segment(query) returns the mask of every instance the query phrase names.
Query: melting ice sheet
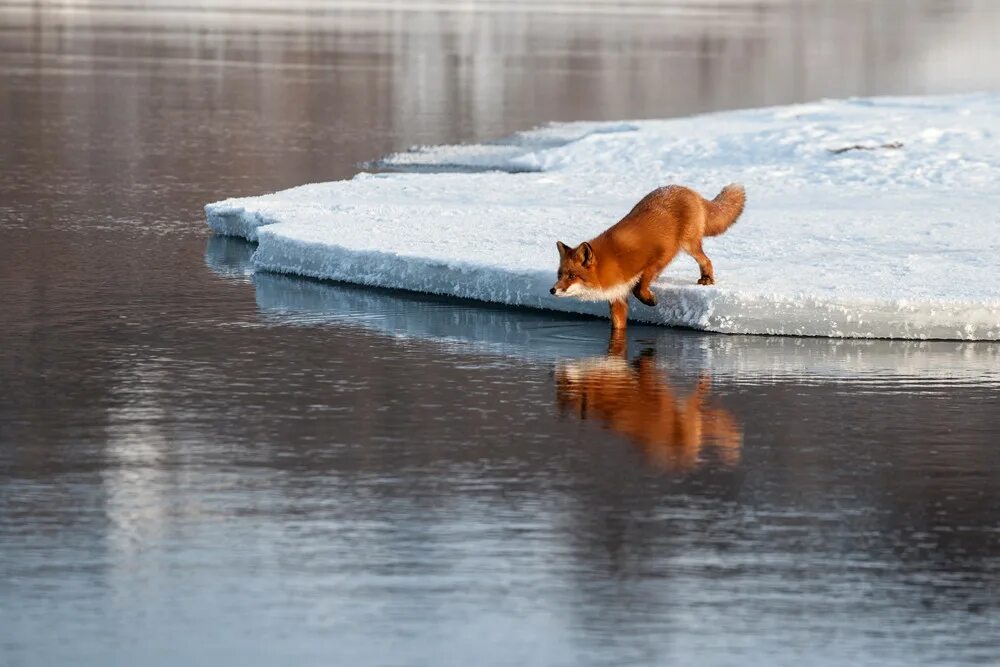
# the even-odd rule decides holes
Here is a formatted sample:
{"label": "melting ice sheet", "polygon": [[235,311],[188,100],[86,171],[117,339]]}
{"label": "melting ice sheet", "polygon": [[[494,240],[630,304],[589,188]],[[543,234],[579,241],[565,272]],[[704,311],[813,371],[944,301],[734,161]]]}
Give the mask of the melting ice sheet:
{"label": "melting ice sheet", "polygon": [[216,232],[259,241],[253,260],[256,269],[539,308],[606,315],[606,306],[549,296],[557,262],[556,239],[573,244],[592,237],[621,217],[646,192],[665,183],[683,183],[710,197],[729,181],[745,184],[749,203],[742,219],[724,236],[707,240],[705,249],[715,264],[717,287],[698,287],[695,261],[681,254],[654,287],[661,303],[652,309],[633,301],[630,320],[722,332],[818,336],[1000,340],[1000,94],[955,97],[858,99],[706,115],[675,120],[552,125],[490,144],[423,148],[385,158],[377,166],[407,170],[400,173],[359,174],[351,180],[307,185],[268,195],[224,200],[205,207],[209,225]]}

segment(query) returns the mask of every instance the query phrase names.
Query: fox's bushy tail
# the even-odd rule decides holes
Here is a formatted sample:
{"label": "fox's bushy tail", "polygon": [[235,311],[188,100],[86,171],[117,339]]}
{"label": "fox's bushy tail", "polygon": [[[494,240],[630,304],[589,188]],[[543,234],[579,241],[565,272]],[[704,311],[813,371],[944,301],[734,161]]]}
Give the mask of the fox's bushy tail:
{"label": "fox's bushy tail", "polygon": [[716,236],[725,232],[739,217],[744,209],[746,198],[745,191],[742,185],[736,184],[731,184],[724,187],[714,199],[706,202],[705,236]]}

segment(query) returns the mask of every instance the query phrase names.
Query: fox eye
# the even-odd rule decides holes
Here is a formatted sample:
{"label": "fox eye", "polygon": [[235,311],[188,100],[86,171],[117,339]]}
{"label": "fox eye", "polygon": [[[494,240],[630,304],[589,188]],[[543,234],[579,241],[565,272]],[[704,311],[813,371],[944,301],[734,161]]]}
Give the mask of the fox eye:
{"label": "fox eye", "polygon": [[566,277],[569,280],[573,280],[577,277],[576,276],[575,274],[571,272],[567,272]]}

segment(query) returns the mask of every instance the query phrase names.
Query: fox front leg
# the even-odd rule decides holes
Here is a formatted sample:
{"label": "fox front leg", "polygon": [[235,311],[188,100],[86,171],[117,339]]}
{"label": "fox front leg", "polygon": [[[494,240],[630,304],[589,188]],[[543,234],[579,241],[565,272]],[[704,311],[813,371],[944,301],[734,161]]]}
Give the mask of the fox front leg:
{"label": "fox front leg", "polygon": [[628,305],[625,299],[610,302],[610,317],[613,330],[622,330],[626,327],[628,310]]}
{"label": "fox front leg", "polygon": [[632,292],[636,299],[645,305],[651,307],[656,306],[657,302],[656,296],[650,291],[650,286],[667,266],[673,257],[672,254],[649,266],[640,275],[639,279]]}
{"label": "fox front leg", "polygon": [[632,294],[643,304],[651,307],[656,305],[657,301],[655,295],[649,290],[649,282],[641,278],[640,280],[633,289]]}

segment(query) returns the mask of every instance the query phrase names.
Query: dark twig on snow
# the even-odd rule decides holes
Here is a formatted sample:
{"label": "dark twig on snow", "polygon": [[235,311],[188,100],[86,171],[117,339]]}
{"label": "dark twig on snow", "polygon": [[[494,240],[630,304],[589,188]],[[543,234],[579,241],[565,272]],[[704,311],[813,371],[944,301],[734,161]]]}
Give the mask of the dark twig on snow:
{"label": "dark twig on snow", "polygon": [[865,150],[888,149],[899,149],[903,147],[903,143],[899,141],[893,141],[895,142],[886,143],[879,146],[868,146],[859,144],[838,148],[831,148],[827,150],[834,154],[841,154],[853,150]]}

